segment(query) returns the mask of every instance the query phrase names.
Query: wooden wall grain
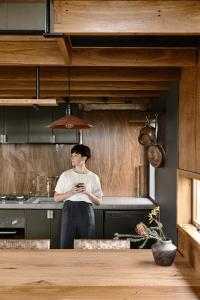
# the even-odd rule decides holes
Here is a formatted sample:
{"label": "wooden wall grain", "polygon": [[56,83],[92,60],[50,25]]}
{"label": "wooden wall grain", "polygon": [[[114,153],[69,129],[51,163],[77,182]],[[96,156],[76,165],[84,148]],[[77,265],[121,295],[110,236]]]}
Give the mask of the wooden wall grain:
{"label": "wooden wall grain", "polygon": [[[91,147],[92,157],[88,164],[88,168],[98,174],[101,180],[103,191],[105,196],[143,196],[147,194],[147,167],[145,161],[145,156],[144,149],[137,141],[141,123],[129,123],[128,121],[132,115],[132,111],[118,111],[114,112],[108,111],[100,111],[96,112],[83,112],[82,116],[90,120],[96,127],[88,130],[83,130],[83,143]],[[45,195],[46,191],[46,176],[56,176],[66,169],[70,168],[70,151],[73,145],[31,145],[9,144],[0,146],[0,157],[2,173],[0,177],[0,194],[29,194],[30,192]]]}

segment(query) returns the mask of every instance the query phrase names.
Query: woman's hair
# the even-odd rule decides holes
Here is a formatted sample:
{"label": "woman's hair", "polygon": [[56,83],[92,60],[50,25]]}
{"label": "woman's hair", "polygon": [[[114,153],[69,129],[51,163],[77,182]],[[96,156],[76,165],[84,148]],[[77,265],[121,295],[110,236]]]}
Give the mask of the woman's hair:
{"label": "woman's hair", "polygon": [[86,162],[91,156],[91,152],[89,147],[85,145],[81,144],[78,144],[74,146],[71,150],[71,154],[75,153],[80,154],[83,158],[84,156],[87,157]]}

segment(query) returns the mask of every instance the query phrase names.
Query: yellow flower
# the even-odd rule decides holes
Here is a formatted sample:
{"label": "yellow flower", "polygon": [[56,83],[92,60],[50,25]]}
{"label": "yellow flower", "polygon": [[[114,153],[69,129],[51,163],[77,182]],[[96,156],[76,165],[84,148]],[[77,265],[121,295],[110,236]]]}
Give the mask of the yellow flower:
{"label": "yellow flower", "polygon": [[158,215],[159,217],[160,211],[160,207],[158,206],[153,209],[151,211],[148,216],[149,217],[149,221],[150,223],[154,220],[155,220]]}

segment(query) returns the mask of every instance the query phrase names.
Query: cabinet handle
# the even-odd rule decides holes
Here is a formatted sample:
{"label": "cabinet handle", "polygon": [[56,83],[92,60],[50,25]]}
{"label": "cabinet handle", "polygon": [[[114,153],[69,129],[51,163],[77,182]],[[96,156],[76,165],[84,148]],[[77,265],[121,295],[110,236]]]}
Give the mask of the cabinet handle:
{"label": "cabinet handle", "polygon": [[7,141],[7,135],[5,133],[3,136],[3,143],[6,143]]}
{"label": "cabinet handle", "polygon": [[8,234],[13,235],[11,234],[16,234],[16,231],[0,231],[0,235],[3,234],[1,235],[6,234]]}
{"label": "cabinet handle", "polygon": [[53,210],[47,210],[47,219],[53,219]]}
{"label": "cabinet handle", "polygon": [[49,137],[50,139],[50,143],[55,143],[55,135],[53,135]]}
{"label": "cabinet handle", "polygon": [[18,220],[16,219],[11,222],[13,224],[11,225],[16,225],[18,222]]}
{"label": "cabinet handle", "polygon": [[4,143],[5,137],[4,133],[3,135],[2,133],[0,136],[0,143]]}
{"label": "cabinet handle", "polygon": [[56,138],[54,133],[52,136],[52,143],[55,143]]}

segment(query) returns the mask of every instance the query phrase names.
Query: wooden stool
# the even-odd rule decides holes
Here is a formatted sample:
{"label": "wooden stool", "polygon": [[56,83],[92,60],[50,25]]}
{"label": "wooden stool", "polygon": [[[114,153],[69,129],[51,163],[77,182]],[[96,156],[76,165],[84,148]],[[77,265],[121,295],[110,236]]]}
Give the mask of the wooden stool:
{"label": "wooden stool", "polygon": [[77,249],[130,249],[130,241],[128,240],[121,240],[103,239],[75,239],[74,242],[74,248]]}
{"label": "wooden stool", "polygon": [[50,240],[48,239],[42,240],[33,240],[15,239],[0,239],[0,249],[37,249],[49,249],[50,247]]}

